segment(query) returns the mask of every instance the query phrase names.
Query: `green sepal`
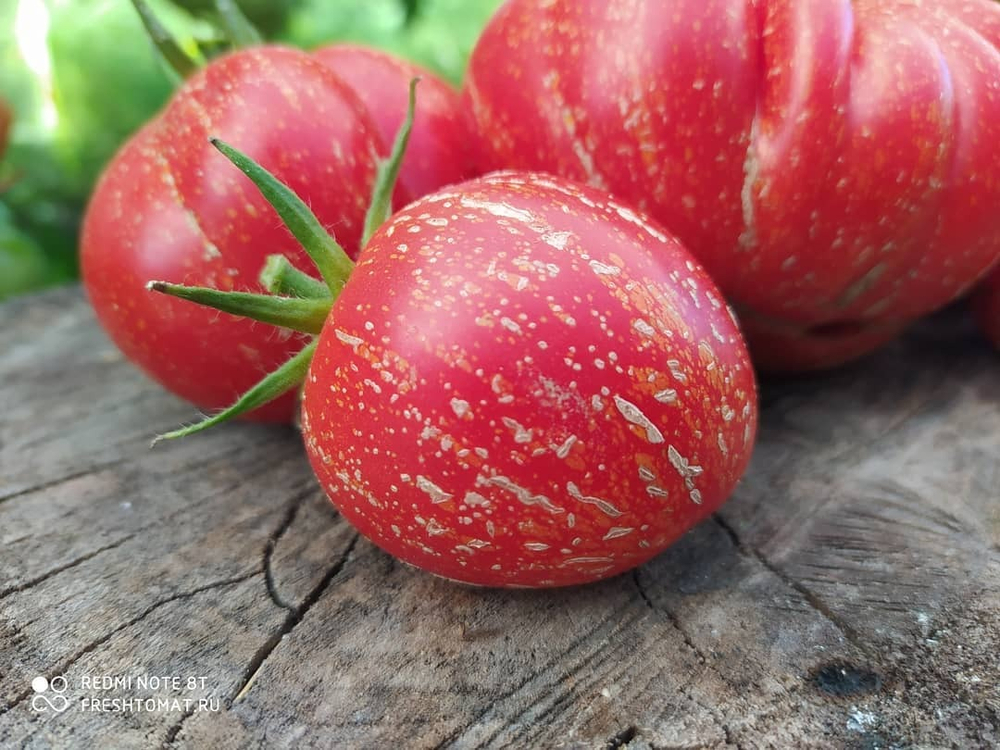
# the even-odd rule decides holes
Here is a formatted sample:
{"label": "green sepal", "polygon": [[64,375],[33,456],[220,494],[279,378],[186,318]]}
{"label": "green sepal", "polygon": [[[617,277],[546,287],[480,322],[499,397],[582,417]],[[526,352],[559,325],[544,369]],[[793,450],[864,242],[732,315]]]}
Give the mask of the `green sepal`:
{"label": "green sepal", "polygon": [[172,73],[176,75],[178,81],[183,81],[199,69],[200,62],[192,58],[184,51],[171,34],[160,22],[144,0],[132,0],[133,5],[139,15],[150,39]]}
{"label": "green sepal", "polygon": [[352,271],[354,264],[344,250],[326,230],[304,202],[290,189],[249,157],[215,137],[209,141],[254,183],[268,202],[276,211],[285,225],[306,251],[317,267],[333,296],[337,295]]}
{"label": "green sepal", "polygon": [[259,281],[265,290],[273,294],[309,299],[331,299],[331,292],[323,282],[303,272],[294,266],[283,254],[272,254],[266,260],[265,265],[259,277]]}
{"label": "green sepal", "polygon": [[201,287],[185,286],[159,281],[149,281],[146,289],[193,302],[231,314],[308,334],[319,334],[330,310],[331,302],[329,297],[321,299],[307,299],[242,292],[230,292]]}
{"label": "green sepal", "polygon": [[265,377],[243,395],[230,407],[195,424],[159,435],[151,442],[154,446],[162,440],[179,438],[194,434],[258,408],[264,405],[299,385],[304,381],[318,342],[314,340],[276,370]]}
{"label": "green sepal", "polygon": [[412,130],[415,115],[416,97],[416,87],[420,80],[418,76],[409,82],[409,94],[407,114],[402,125],[397,133],[389,158],[379,163],[371,202],[366,214],[362,239],[362,247],[366,246],[371,237],[380,226],[385,223],[392,214],[392,197]]}

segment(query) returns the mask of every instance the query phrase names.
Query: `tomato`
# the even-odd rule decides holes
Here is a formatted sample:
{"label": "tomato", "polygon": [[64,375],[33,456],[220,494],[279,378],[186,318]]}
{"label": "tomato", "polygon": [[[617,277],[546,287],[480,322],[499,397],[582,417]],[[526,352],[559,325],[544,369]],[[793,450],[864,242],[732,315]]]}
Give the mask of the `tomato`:
{"label": "tomato", "polygon": [[878,346],[914,319],[962,295],[996,259],[1000,245],[1000,98],[994,93],[1000,74],[1000,5],[990,0],[713,0],[642,0],[624,5],[597,0],[510,0],[491,21],[473,53],[464,96],[480,134],[480,166],[543,169],[603,187],[649,213],[676,234],[705,265],[738,309],[760,363],[776,370],[834,365]]}
{"label": "tomato", "polygon": [[[304,345],[306,338],[146,292],[149,279],[168,279],[226,290],[260,291],[258,276],[268,254],[282,253],[303,270],[313,269],[306,255],[276,219],[261,196],[208,142],[209,135],[221,137],[251,155],[300,194],[346,249],[356,256],[379,156],[389,153],[379,125],[405,109],[406,76],[402,66],[397,76],[404,97],[401,106],[392,90],[382,100],[353,90],[346,63],[335,71],[305,53],[278,47],[259,47],[216,59],[186,82],[163,111],[121,149],[99,181],[85,215],[81,244],[83,280],[99,320],[125,354],[169,390],[205,409],[222,408]],[[410,195],[452,175],[436,161],[448,159],[449,132],[424,136],[435,152],[431,178],[422,176],[424,160],[415,149],[408,174]],[[296,400],[291,392],[250,415],[259,420],[288,421],[293,415]],[[442,94],[427,111],[435,114],[447,105]],[[468,139],[463,135],[454,146],[458,154]],[[417,125],[433,131],[439,121],[421,123]]]}
{"label": "tomato", "polygon": [[991,274],[976,295],[974,303],[976,313],[983,330],[996,347],[1000,349],[1000,268],[996,268]]}
{"label": "tomato", "polygon": [[302,431],[313,468],[338,510],[368,538],[402,560],[453,580],[492,586],[561,586],[609,577],[648,560],[721,505],[746,468],[756,433],[757,407],[754,376],[740,332],[713,281],[680,243],[603,192],[540,174],[499,173],[426,196],[393,216],[368,243],[324,324],[304,386]]}

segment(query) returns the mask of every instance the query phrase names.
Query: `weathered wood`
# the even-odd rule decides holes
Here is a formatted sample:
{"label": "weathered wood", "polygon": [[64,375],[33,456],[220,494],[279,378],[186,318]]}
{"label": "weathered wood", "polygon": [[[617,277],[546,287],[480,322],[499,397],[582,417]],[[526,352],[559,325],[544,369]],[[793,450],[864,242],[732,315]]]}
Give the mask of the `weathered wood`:
{"label": "weathered wood", "polygon": [[[874,358],[832,374],[765,385],[762,434],[751,472],[722,512],[635,574],[574,590],[498,592],[458,587],[397,564],[351,531],[317,490],[293,430],[236,424],[150,452],[149,437],[190,417],[192,412],[124,363],[97,328],[78,290],[68,289],[8,303],[0,314],[0,746],[38,747],[602,747],[995,746],[1000,738],[1000,362],[958,312],[939,316]],[[85,697],[218,697],[220,711],[84,712],[78,702]],[[82,677],[103,675],[205,677],[194,691],[96,691],[83,687]],[[33,711],[33,677],[66,675],[71,708],[62,713]]]}

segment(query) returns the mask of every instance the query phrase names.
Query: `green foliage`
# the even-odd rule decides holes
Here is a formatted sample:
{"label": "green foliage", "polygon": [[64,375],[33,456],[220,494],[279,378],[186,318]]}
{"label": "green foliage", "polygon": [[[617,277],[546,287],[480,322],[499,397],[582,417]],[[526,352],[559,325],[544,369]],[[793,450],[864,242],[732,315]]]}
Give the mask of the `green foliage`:
{"label": "green foliage", "polygon": [[[131,4],[122,0],[76,0],[53,6],[48,37],[52,74],[53,97],[58,117],[54,141],[57,156],[65,170],[71,192],[80,196],[86,195],[104,164],[111,158],[118,146],[160,108],[174,88],[174,82],[144,34],[141,22]],[[195,21],[166,3],[150,0],[149,4],[169,30],[182,41],[211,34],[211,28]]]}
{"label": "green foliage", "polygon": [[63,276],[37,243],[13,224],[8,210],[0,203],[0,300],[18,293],[43,287],[61,280]]}
{"label": "green foliage", "polygon": [[461,81],[469,55],[482,28],[499,5],[502,0],[339,0],[335,3],[324,0],[302,0],[290,14],[285,31],[280,35],[284,40],[307,49],[334,41],[351,41],[368,44],[390,51],[421,64],[456,84]]}

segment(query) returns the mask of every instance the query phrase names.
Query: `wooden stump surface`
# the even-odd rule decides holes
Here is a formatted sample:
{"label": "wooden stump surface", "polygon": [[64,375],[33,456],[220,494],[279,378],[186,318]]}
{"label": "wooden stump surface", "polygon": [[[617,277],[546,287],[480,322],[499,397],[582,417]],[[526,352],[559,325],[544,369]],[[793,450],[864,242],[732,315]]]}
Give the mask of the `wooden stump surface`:
{"label": "wooden stump surface", "polygon": [[[831,374],[763,384],[761,435],[751,470],[723,511],[636,572],[590,587],[551,591],[493,591],[460,587],[400,565],[352,531],[318,489],[293,429],[236,424],[150,451],[150,437],[194,417],[194,412],[130,366],[100,331],[78,287],[10,301],[0,311],[0,747],[348,748],[445,747],[603,748],[786,747],[990,747],[1000,743],[1000,363],[960,311],[942,313],[874,357]],[[157,710],[93,710],[128,699],[162,699]],[[137,678],[147,676],[146,687],[94,689],[100,677]],[[150,675],[184,680],[151,688]],[[38,675],[53,681],[44,693],[32,688]]]}

